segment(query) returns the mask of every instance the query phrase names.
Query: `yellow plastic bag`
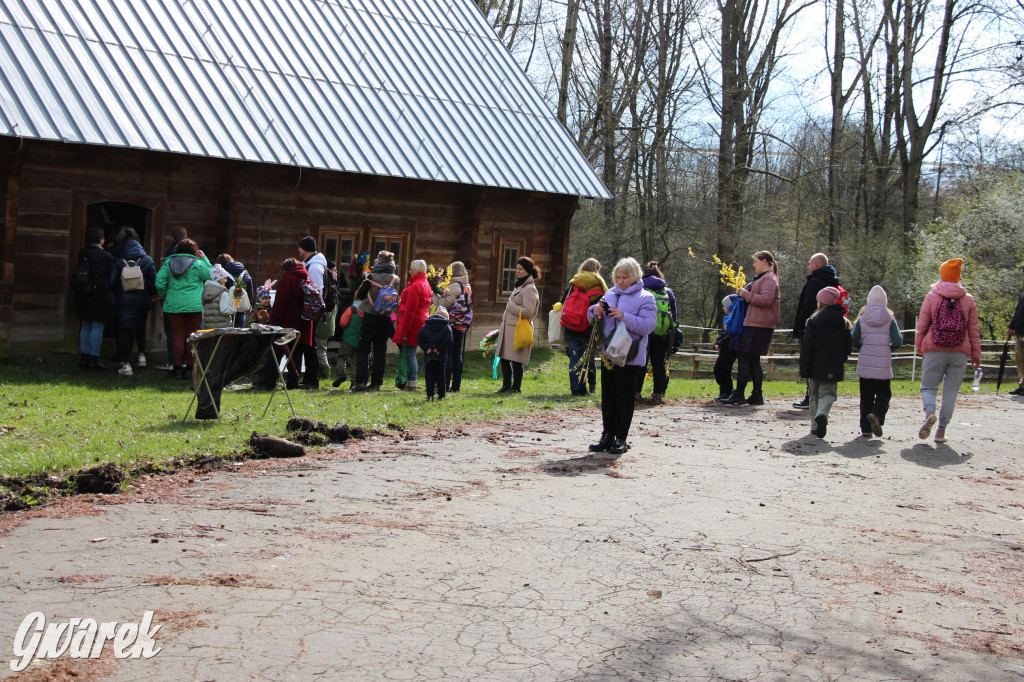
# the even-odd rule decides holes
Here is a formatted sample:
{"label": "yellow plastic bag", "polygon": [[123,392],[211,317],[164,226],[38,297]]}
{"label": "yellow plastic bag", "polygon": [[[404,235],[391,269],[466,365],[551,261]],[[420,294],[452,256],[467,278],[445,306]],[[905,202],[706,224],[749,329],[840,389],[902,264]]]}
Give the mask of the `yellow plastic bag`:
{"label": "yellow plastic bag", "polygon": [[534,344],[534,338],[533,327],[530,321],[522,318],[522,313],[520,312],[514,335],[513,344],[515,350],[522,350],[528,348]]}

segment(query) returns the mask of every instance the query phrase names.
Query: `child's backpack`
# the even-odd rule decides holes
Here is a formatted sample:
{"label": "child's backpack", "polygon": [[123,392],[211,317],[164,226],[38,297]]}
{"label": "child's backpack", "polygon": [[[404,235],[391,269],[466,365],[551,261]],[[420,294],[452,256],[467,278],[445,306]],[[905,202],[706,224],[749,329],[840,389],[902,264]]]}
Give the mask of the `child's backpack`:
{"label": "child's backpack", "polygon": [[732,337],[737,337],[742,333],[747,303],[742,297],[738,296],[730,303],[730,307],[723,320],[723,325],[727,333]]}
{"label": "child's backpack", "polygon": [[388,315],[392,314],[397,310],[400,299],[399,295],[394,285],[398,278],[394,276],[391,283],[387,285],[380,284],[371,278],[369,280],[371,284],[377,287],[377,292],[372,302],[373,311],[380,315]]}
{"label": "child's backpack", "polygon": [[938,347],[958,347],[965,339],[967,328],[967,322],[959,299],[943,299],[937,307],[932,326],[932,340]]}
{"label": "child's backpack", "polygon": [[301,319],[309,321],[318,321],[323,318],[325,312],[324,301],[319,288],[312,280],[307,278],[301,286],[302,302],[302,310],[300,314]]}
{"label": "child's backpack", "polygon": [[460,284],[461,288],[460,292],[455,298],[449,310],[449,324],[455,329],[461,331],[467,330],[471,325],[473,318],[473,309],[471,288],[467,285]]}
{"label": "child's backpack", "polygon": [[563,303],[562,314],[560,324],[571,331],[580,332],[586,331],[590,325],[587,315],[591,302],[592,297],[600,297],[604,292],[599,288],[585,290],[573,284],[572,289]]}
{"label": "child's backpack", "polygon": [[323,281],[324,285],[322,294],[324,302],[324,311],[328,314],[336,309],[338,298],[338,283],[333,271],[331,268],[324,268]]}
{"label": "child's backpack", "polygon": [[836,302],[844,307],[844,317],[848,316],[852,301],[851,297],[845,288],[841,285],[837,283],[836,288],[840,292]]}
{"label": "child's backpack", "polygon": [[72,273],[70,282],[72,290],[79,294],[86,295],[94,293],[97,288],[92,276],[90,264],[87,259],[82,258],[77,263]]}
{"label": "child's backpack", "polygon": [[659,336],[665,336],[675,325],[672,318],[670,302],[667,290],[664,288],[656,290],[652,289],[646,289],[654,296],[657,307],[657,324],[652,334]]}
{"label": "child's backpack", "polygon": [[138,261],[122,259],[123,267],[121,273],[121,283],[123,291],[139,291],[144,290],[144,284],[143,273]]}

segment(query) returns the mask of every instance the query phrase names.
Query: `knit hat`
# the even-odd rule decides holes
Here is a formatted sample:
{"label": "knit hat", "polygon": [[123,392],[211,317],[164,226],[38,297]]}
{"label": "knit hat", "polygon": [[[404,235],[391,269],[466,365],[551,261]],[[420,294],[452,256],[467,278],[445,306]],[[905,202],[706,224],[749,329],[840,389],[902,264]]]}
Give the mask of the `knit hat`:
{"label": "knit hat", "polygon": [[733,302],[737,295],[735,294],[730,294],[722,299],[721,303],[723,308],[726,309],[730,308]]}
{"label": "knit hat", "polygon": [[299,248],[303,249],[304,251],[314,253],[317,251],[317,247],[316,240],[311,236],[306,236],[301,239],[299,243]]}
{"label": "knit hat", "polygon": [[940,277],[945,281],[956,283],[960,283],[963,262],[963,258],[956,258],[945,261],[939,268]]}
{"label": "knit hat", "polygon": [[874,285],[867,296],[867,304],[880,304],[887,307],[887,295],[884,289],[879,285]]}
{"label": "knit hat", "polygon": [[233,277],[226,271],[222,265],[217,264],[212,267],[210,274],[210,280],[219,281],[222,279],[227,279],[234,283]]}
{"label": "knit hat", "polygon": [[834,287],[825,287],[819,291],[816,297],[817,301],[826,305],[832,305],[836,303],[840,294],[839,290]]}
{"label": "knit hat", "polygon": [[443,306],[438,305],[435,310],[435,315],[440,315],[446,319],[450,317],[447,309]]}
{"label": "knit hat", "polygon": [[517,265],[522,266],[529,276],[533,276],[536,280],[538,274],[537,269],[534,263],[529,259],[525,257],[518,258]]}

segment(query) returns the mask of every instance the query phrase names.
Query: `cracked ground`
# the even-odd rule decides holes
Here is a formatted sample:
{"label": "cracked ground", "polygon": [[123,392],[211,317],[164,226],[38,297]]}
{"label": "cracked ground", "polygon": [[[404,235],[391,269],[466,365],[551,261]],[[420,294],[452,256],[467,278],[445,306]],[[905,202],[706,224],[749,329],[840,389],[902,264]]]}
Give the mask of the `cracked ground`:
{"label": "cracked ground", "polygon": [[[856,397],[843,397],[833,411],[827,439],[810,438],[808,417],[780,398],[759,409],[681,402],[637,410],[627,454],[618,459],[586,454],[601,421],[596,409],[548,412],[543,418],[379,435],[297,460],[248,462],[225,469],[142,479],[129,494],[79,498],[19,515],[0,540],[0,675],[18,679],[189,680],[429,680],[452,679],[525,680],[1024,680],[1024,462],[1020,461],[1024,405],[1005,396],[965,395],[960,401],[945,445],[917,439],[920,405],[914,396],[896,399],[882,438],[858,438]],[[136,622],[152,609],[161,653],[149,660],[39,660],[18,676],[8,669],[14,635],[26,614],[41,610],[52,623],[74,617]]]}

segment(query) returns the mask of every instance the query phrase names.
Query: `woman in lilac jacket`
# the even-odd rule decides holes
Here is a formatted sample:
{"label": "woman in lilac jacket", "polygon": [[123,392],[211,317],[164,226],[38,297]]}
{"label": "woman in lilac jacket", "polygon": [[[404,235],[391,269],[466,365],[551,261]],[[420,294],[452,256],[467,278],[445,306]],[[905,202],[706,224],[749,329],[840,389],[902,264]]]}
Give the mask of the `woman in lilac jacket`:
{"label": "woman in lilac jacket", "polygon": [[613,271],[615,285],[594,305],[588,311],[588,319],[600,318],[603,322],[600,329],[603,340],[602,347],[606,348],[617,326],[623,324],[636,346],[636,354],[621,367],[602,362],[601,379],[602,434],[600,440],[588,448],[594,452],[606,452],[617,455],[623,454],[628,448],[626,443],[635,405],[635,389],[638,373],[645,370],[647,362],[647,337],[655,329],[657,322],[657,305],[653,295],[643,288],[641,266],[633,257],[618,261]]}

